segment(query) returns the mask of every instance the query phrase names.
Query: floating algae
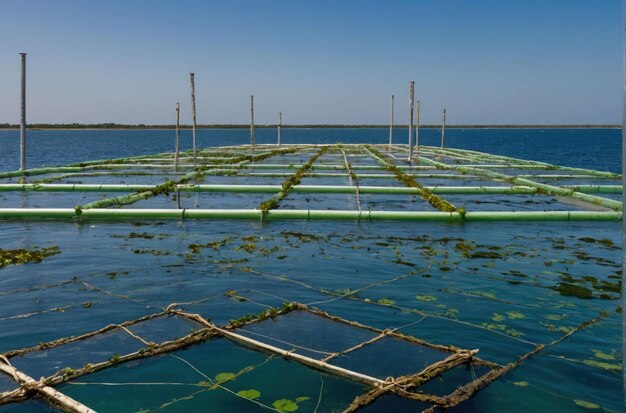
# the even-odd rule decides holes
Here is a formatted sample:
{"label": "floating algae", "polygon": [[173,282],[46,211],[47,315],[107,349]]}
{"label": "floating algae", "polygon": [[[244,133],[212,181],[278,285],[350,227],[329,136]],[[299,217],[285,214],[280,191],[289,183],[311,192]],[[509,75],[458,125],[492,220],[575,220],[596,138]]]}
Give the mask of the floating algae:
{"label": "floating algae", "polygon": [[593,298],[593,294],[591,290],[585,287],[568,283],[566,282],[560,282],[555,288],[561,295],[568,296],[572,296],[583,299],[589,299]]}
{"label": "floating algae", "polygon": [[[279,155],[278,164],[260,163],[258,157],[231,161],[249,150],[260,156],[273,147],[260,145],[255,148],[222,149],[201,159],[188,182],[177,188],[194,201],[192,209],[175,209],[165,193],[139,200],[131,209],[85,209],[80,217],[71,215],[78,229],[58,232],[67,268],[59,268],[56,259],[43,264],[43,276],[25,287],[12,279],[0,295],[17,299],[0,314],[2,325],[16,329],[16,340],[0,340],[12,364],[28,372],[33,366],[21,363],[13,348],[110,325],[111,339],[97,334],[60,352],[70,356],[55,364],[58,375],[45,382],[97,410],[106,411],[103,401],[120,410],[141,411],[172,409],[315,411],[368,410],[363,394],[380,388],[392,390],[371,396],[373,412],[391,397],[390,412],[407,402],[414,410],[466,408],[458,395],[482,389],[467,408],[520,409],[520,401],[576,410],[573,395],[618,412],[614,381],[621,356],[612,340],[618,336],[615,301],[582,299],[567,293],[572,286],[586,288],[593,298],[618,298],[621,275],[616,223],[572,222],[558,226],[525,222],[531,216],[552,219],[551,210],[564,207],[546,196],[547,204],[528,203],[503,181],[478,180],[468,171],[454,171],[455,178],[441,178],[448,171],[442,166],[435,181],[425,166],[430,161],[458,166],[470,163],[487,170],[470,153],[453,150],[438,158],[438,150],[420,146],[419,161],[405,165],[401,146],[392,146],[387,159],[402,173],[424,186],[443,200],[449,191],[481,193],[478,184],[508,194],[494,201],[486,192],[484,205],[526,207],[534,214],[506,214],[436,211],[414,215],[416,190],[357,145],[343,145],[349,161],[332,149],[316,160],[297,184],[294,175],[321,148],[308,146],[295,156]],[[303,208],[313,208],[315,200],[324,200],[322,213],[314,209],[285,211],[280,202],[272,210],[210,210],[221,206],[214,199],[231,199],[223,208],[256,207],[266,195],[245,204],[247,193],[212,197],[210,191],[225,190],[259,191],[272,195],[288,187],[291,195],[316,190],[345,192],[349,202],[308,194],[309,204],[299,199]],[[572,396],[568,383],[556,387],[545,383],[546,392],[536,395],[541,378],[533,373],[532,365],[546,366],[554,371],[592,373],[602,381],[601,391],[586,383],[577,382]],[[263,310],[264,324],[257,311],[292,300],[306,303],[310,311],[326,311],[356,320],[354,325],[329,315],[321,325]],[[316,360],[325,368],[340,367],[373,378],[367,385],[285,359],[299,355]],[[379,186],[363,190],[378,198],[372,210],[358,208],[354,183],[371,173]],[[267,349],[225,341],[229,331],[287,351],[268,358]],[[454,383],[436,367],[450,355],[467,377]],[[148,171],[153,163],[169,168],[167,155],[126,164],[127,169]],[[509,386],[489,386],[484,374],[501,377],[502,370],[515,382]],[[121,321],[160,313],[142,329]],[[440,358],[437,346],[481,349],[479,354],[445,351]],[[432,393],[411,383],[443,383],[447,391]],[[424,220],[417,225],[374,221],[379,217]],[[50,347],[30,350],[35,360],[53,359]],[[384,200],[397,190],[412,194],[395,204]],[[396,350],[393,334],[405,334],[408,349]],[[597,215],[570,215],[570,206],[553,216],[560,220]],[[551,168],[519,161],[506,161],[507,170],[529,166]],[[286,376],[298,391],[271,384]],[[592,347],[583,336],[595,326],[607,330],[595,331]],[[403,375],[433,371],[429,377],[412,377],[404,386]],[[58,231],[59,222],[43,222],[45,231]],[[474,223],[471,218],[524,222]],[[99,216],[116,222],[95,221],[93,228],[83,223]],[[34,324],[37,319],[44,331],[25,334]],[[167,348],[158,343],[189,335],[186,342],[175,339]],[[429,361],[401,372],[405,366],[425,358]],[[389,205],[407,205],[401,216]],[[221,161],[220,169],[201,168]],[[534,171],[518,171],[531,180]],[[167,259],[151,255],[171,251]],[[52,188],[36,187],[39,196]],[[187,158],[180,167],[193,170]],[[315,222],[321,216],[339,221]],[[244,218],[248,220],[223,222],[224,218]],[[379,361],[386,369],[370,370]],[[127,343],[126,350],[115,347],[117,342]],[[345,344],[360,333],[366,337]],[[229,355],[226,346],[239,348]],[[521,188],[524,197],[533,189]],[[244,331],[254,323],[254,333]]]}
{"label": "floating algae", "polygon": [[14,249],[8,250],[0,248],[0,268],[11,265],[43,262],[42,261],[46,258],[60,253],[60,249],[56,246],[43,248],[34,247],[31,249]]}

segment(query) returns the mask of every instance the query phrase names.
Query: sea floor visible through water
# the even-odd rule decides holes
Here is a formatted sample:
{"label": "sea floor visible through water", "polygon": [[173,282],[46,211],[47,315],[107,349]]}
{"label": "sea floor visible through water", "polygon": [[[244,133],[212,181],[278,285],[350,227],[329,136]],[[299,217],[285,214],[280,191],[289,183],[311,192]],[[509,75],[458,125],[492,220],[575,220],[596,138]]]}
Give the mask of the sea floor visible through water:
{"label": "sea floor visible through water", "polygon": [[[220,326],[232,325],[238,334],[320,360],[331,356],[328,363],[381,380],[419,372],[448,356],[450,348],[474,350],[486,364],[463,363],[419,387],[423,393],[442,398],[499,366],[528,358],[450,412],[552,412],[623,411],[620,289],[622,273],[621,224],[613,221],[486,222],[255,220],[181,220],[139,218],[122,220],[0,220],[1,250],[28,250],[32,255],[0,261],[0,352],[8,353],[11,365],[35,378],[55,376],[60,380],[57,390],[98,411],[285,411],[320,412],[341,411],[370,389],[367,385],[222,337],[210,338],[176,351],[125,361],[123,356],[203,331],[202,323],[172,313],[127,328],[148,343],[143,343],[119,328],[88,339],[22,354],[10,351],[92,331],[176,308]],[[560,139],[554,146],[568,147],[567,138],[587,143],[585,154],[554,160],[555,152],[545,149],[541,161],[619,172],[619,159],[614,159],[616,143],[613,130],[549,132]],[[97,193],[3,192],[0,207],[70,207],[103,198]],[[181,194],[182,207],[255,207],[272,194],[222,195],[190,192]],[[353,194],[292,194],[281,201],[284,208],[322,208],[327,205],[356,208]],[[534,196],[502,196],[494,205],[513,209],[578,208],[541,193]],[[431,207],[408,195],[379,197],[364,194],[361,202],[369,208],[427,210]],[[387,393],[361,410],[366,411],[421,411],[431,404]],[[91,147],[80,154],[58,154],[40,163],[49,165],[141,154],[140,148],[95,156]],[[517,130],[503,139],[515,140],[517,147],[494,143],[501,155],[528,157],[541,132],[535,130],[525,144],[520,144]],[[240,323],[292,301],[329,314],[327,318],[299,307],[246,326]],[[38,399],[0,405],[0,412],[55,411],[44,402]],[[162,184],[164,174],[127,176],[105,175],[109,182]],[[171,194],[136,203],[139,208],[175,208]],[[393,336],[383,336],[360,349],[345,351],[378,336],[377,328],[425,341],[427,346]],[[494,207],[472,198],[442,196],[456,204],[465,200],[469,210]],[[101,361],[113,366],[73,379],[74,372]],[[234,184],[238,177],[206,176],[201,184]],[[104,181],[103,177],[74,176],[60,182],[84,184]],[[499,185],[494,181],[454,178],[454,185]],[[333,185],[330,177],[305,177],[302,184]],[[10,377],[0,374],[0,393],[16,388]],[[236,183],[277,184],[286,178],[279,177]],[[486,145],[496,137],[478,134],[476,146]],[[12,159],[1,157],[2,170],[15,169]],[[452,180],[440,176],[424,183],[436,186]],[[168,152],[162,141],[146,153]],[[334,320],[332,316],[362,324],[361,328]],[[108,131],[115,140],[131,131]],[[371,178],[363,186],[393,179]],[[347,131],[354,140],[361,131]],[[585,160],[594,153],[599,154],[593,162]],[[320,165],[331,164],[322,156]]]}

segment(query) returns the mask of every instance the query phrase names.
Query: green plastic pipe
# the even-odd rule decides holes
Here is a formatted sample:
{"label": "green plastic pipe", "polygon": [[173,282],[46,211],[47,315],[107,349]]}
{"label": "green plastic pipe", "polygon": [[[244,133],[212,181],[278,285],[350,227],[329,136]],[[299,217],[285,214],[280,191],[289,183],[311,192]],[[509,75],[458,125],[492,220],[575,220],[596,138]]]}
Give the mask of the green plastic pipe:
{"label": "green plastic pipe", "polygon": [[[64,192],[128,192],[145,191],[157,187],[156,185],[140,184],[0,184],[0,192],[19,191]],[[427,189],[436,194],[537,194],[537,189],[529,186],[426,186]],[[179,190],[185,192],[214,192],[253,193],[275,193],[281,190],[281,185],[243,185],[221,184],[198,184],[196,185],[177,185]],[[292,192],[299,193],[356,193],[356,187],[352,186],[317,185],[297,185],[292,188]],[[379,194],[420,194],[417,188],[409,187],[381,186],[360,186],[360,193]],[[565,186],[565,188],[583,193],[611,193],[615,194],[622,193],[622,187],[618,185],[579,185],[577,186]]]}
{"label": "green plastic pipe", "polygon": [[251,219],[274,220],[390,220],[431,222],[436,221],[450,222],[475,221],[620,221],[622,214],[618,212],[566,211],[530,211],[508,212],[493,211],[467,212],[463,217],[460,213],[452,212],[408,211],[367,211],[339,210],[296,210],[276,209],[263,213],[257,209],[190,209],[93,209],[85,210],[79,215],[71,208],[58,209],[52,208],[9,208],[0,210],[0,219],[70,219],[77,218],[81,220],[88,219],[131,219],[144,218],[167,219]]}
{"label": "green plastic pipe", "polygon": [[[0,184],[0,192],[15,191],[73,192],[128,192],[145,191],[158,187],[155,185],[133,184]],[[283,188],[279,185],[243,185],[221,184],[199,184],[195,185],[179,185],[172,190],[178,189],[183,192],[220,192],[243,193],[277,193]],[[492,187],[480,186],[452,186],[448,187],[442,186],[438,187],[425,187],[434,193],[448,194],[534,194],[537,189],[526,187],[496,186]],[[312,185],[299,185],[292,187],[291,191],[297,193],[356,193],[356,186]],[[360,193],[377,194],[420,194],[420,189],[412,187],[378,186],[360,186]]]}
{"label": "green plastic pipe", "polygon": [[574,190],[536,182],[523,178],[508,175],[489,170],[472,167],[456,165],[448,165],[431,160],[428,160],[427,162],[442,169],[454,170],[478,176],[482,176],[523,186],[529,186],[537,188],[551,195],[556,195],[570,197],[589,203],[618,211],[622,211],[623,207],[622,202],[606,198],[591,195],[575,191]]}

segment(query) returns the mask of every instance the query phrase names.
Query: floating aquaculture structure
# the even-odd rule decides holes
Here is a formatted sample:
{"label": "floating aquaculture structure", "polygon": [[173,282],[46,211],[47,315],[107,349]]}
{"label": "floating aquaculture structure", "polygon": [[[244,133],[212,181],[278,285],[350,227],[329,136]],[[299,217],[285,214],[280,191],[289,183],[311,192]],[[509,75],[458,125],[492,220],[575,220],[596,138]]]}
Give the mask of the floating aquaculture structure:
{"label": "floating aquaculture structure", "polygon": [[[308,219],[451,221],[619,220],[622,212],[620,176],[614,173],[559,166],[458,149],[445,149],[422,146],[419,155],[406,163],[407,146],[398,145],[350,145],[331,145],[261,145],[217,148],[198,151],[198,166],[194,168],[192,154],[183,154],[179,162],[178,152],[119,159],[85,162],[68,166],[40,168],[0,173],[0,192],[6,199],[3,205],[10,204],[10,192],[30,192],[42,198],[41,207],[0,208],[0,218],[62,218],[75,219],[108,218],[117,219],[151,217],[184,219]],[[72,192],[75,196],[58,196],[59,192]],[[324,196],[324,194],[343,194],[347,196]]]}
{"label": "floating aquaculture structure", "polygon": [[[379,411],[383,409],[434,412],[456,407],[500,409],[500,394],[521,391],[570,408],[601,408],[594,394],[541,393],[546,368],[583,374],[591,370],[610,386],[621,366],[612,341],[598,342],[584,335],[589,329],[604,337],[618,337],[620,269],[617,225],[622,215],[620,176],[613,173],[562,166],[452,148],[438,147],[421,146],[413,155],[411,146],[394,144],[270,145],[255,143],[251,97],[251,145],[208,148],[0,173],[0,224],[27,227],[27,240],[13,240],[0,249],[3,299],[17,304],[0,309],[0,329],[13,332],[10,340],[0,340],[0,405],[19,403],[41,409],[43,399],[54,409],[75,412],[127,410],[144,412],[203,408],[218,411]],[[615,399],[606,400],[607,411],[615,408]],[[564,382],[578,376],[563,373]]]}

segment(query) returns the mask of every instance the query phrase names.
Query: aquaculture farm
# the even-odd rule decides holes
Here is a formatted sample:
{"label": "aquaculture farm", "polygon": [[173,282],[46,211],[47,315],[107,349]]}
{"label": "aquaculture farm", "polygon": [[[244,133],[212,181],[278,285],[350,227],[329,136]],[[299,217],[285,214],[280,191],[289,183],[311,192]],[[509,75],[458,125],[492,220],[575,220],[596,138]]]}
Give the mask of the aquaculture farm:
{"label": "aquaculture farm", "polygon": [[240,145],[94,161],[0,173],[0,297],[0,413],[32,411],[275,411],[282,412],[475,411],[617,412],[623,407],[621,336],[621,176],[611,172],[555,165],[462,149],[419,146],[410,163],[407,145],[406,144]]}

